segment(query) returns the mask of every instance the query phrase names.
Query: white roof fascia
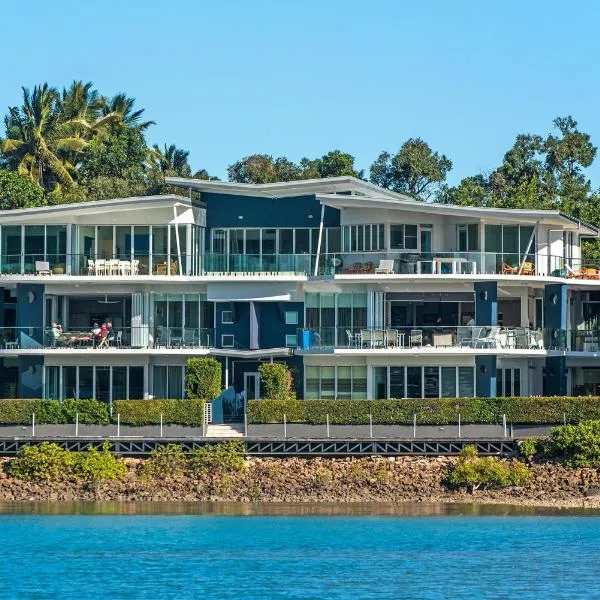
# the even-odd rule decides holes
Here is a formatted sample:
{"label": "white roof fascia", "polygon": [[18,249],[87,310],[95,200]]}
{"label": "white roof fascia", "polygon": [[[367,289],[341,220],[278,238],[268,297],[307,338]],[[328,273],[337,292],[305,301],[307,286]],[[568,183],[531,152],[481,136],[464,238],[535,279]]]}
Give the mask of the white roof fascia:
{"label": "white roof fascia", "polygon": [[374,184],[349,176],[301,180],[261,184],[253,184],[213,181],[176,177],[166,177],[165,182],[171,185],[197,190],[201,192],[225,193],[236,195],[247,195],[269,197],[273,198],[318,193],[352,192],[358,194],[378,195],[384,197],[403,199],[409,200],[409,197],[380,187]]}
{"label": "white roof fascia", "polygon": [[[387,198],[370,196],[366,197],[347,196],[327,194],[318,194],[317,198],[321,204],[335,208],[356,208],[360,209],[377,208],[389,210],[402,210],[406,211],[478,218],[485,220],[490,219],[519,223],[524,221],[534,223],[540,223],[560,225],[564,229],[579,230],[582,234],[596,237],[600,234],[596,229],[583,222],[570,218],[559,211],[552,210],[510,209],[465,206],[424,202],[411,199],[405,200],[391,200]],[[571,225],[565,228],[565,224]]]}
{"label": "white roof fascia", "polygon": [[65,204],[0,211],[1,222],[19,222],[25,218],[29,217],[52,216],[62,214],[73,217],[84,214],[104,213],[108,211],[123,211],[130,210],[151,209],[161,205],[165,207],[182,206],[189,209],[192,205],[191,200],[183,196],[171,195],[159,195],[155,196],[147,196],[133,197]]}

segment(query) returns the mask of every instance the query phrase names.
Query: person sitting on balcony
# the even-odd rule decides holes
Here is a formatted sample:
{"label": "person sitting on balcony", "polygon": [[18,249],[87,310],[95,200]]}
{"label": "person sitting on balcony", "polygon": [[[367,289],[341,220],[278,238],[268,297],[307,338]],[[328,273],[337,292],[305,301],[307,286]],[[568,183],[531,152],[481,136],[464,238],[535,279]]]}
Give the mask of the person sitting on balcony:
{"label": "person sitting on balcony", "polygon": [[106,322],[101,324],[100,333],[99,332],[98,336],[99,343],[97,348],[108,347],[108,340],[109,332],[108,327]]}
{"label": "person sitting on balcony", "polygon": [[59,324],[53,322],[50,329],[49,334],[51,341],[53,346],[59,345],[65,342],[65,336],[63,335],[62,328]]}
{"label": "person sitting on balcony", "polygon": [[106,325],[107,325],[107,329],[108,331],[107,336],[108,342],[113,342],[115,339],[115,335],[113,327],[112,322],[108,321]]}

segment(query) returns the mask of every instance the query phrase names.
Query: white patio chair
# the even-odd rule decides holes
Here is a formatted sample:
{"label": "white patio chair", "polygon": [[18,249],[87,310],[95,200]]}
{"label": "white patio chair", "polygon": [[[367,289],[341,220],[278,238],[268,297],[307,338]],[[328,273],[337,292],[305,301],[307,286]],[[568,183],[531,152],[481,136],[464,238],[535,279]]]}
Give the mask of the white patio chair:
{"label": "white patio chair", "polygon": [[139,266],[140,262],[138,259],[134,259],[131,263],[132,267],[132,275],[138,275],[139,273]]}
{"label": "white patio chair", "polygon": [[107,267],[108,275],[115,276],[120,274],[120,261],[117,259],[110,259],[107,263]]}
{"label": "white patio chair", "polygon": [[423,334],[422,330],[418,330],[410,330],[409,341],[409,346],[411,347],[416,346],[421,347],[423,344]]}
{"label": "white patio chair", "polygon": [[392,274],[394,273],[394,259],[389,260],[383,259],[379,261],[379,266],[375,269],[375,273]]}
{"label": "white patio chair", "polygon": [[360,342],[361,348],[364,347],[371,347],[372,345],[372,338],[371,331],[368,329],[361,329],[360,332]]}
{"label": "white patio chair", "polygon": [[95,274],[98,275],[105,275],[106,273],[107,268],[106,261],[105,259],[97,259],[95,262]]}
{"label": "white patio chair", "polygon": [[94,261],[90,259],[88,259],[87,263],[88,275],[91,275],[96,273],[96,267]]}
{"label": "white patio chair", "polygon": [[39,275],[52,275],[52,270],[51,272],[49,262],[45,261],[35,261],[35,266],[36,274]]}
{"label": "white patio chair", "polygon": [[385,334],[384,330],[378,330],[380,329],[373,331],[373,334],[372,345],[379,348],[384,347],[385,343]]}
{"label": "white patio chair", "polygon": [[349,348],[353,347],[354,343],[354,337],[351,331],[352,330],[346,329],[346,333],[348,344],[348,348]]}
{"label": "white patio chair", "polygon": [[493,348],[502,347],[499,336],[500,336],[500,327],[495,326],[490,328],[490,329],[485,336],[481,336],[476,339],[474,345],[475,349],[479,345],[483,348]]}
{"label": "white patio chair", "polygon": [[387,343],[388,346],[397,347],[399,346],[399,334],[398,330],[394,329],[387,329],[386,331]]}
{"label": "white patio chair", "polygon": [[124,276],[128,276],[131,275],[132,270],[132,266],[130,261],[128,260],[122,260],[124,261],[119,261],[119,266],[120,274]]}

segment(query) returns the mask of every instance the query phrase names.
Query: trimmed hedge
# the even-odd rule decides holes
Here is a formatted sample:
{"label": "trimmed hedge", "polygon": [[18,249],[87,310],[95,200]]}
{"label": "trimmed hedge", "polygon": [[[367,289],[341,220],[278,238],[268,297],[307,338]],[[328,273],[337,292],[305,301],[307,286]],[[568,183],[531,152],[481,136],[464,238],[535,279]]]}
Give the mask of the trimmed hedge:
{"label": "trimmed hedge", "polygon": [[113,422],[115,422],[119,413],[121,424],[138,425],[154,425],[160,423],[160,415],[163,414],[163,424],[202,425],[204,420],[204,400],[155,400],[118,400],[113,402]]}
{"label": "trimmed hedge", "polygon": [[0,425],[31,425],[33,412],[37,424],[74,424],[78,413],[79,424],[97,424],[104,425],[116,422],[118,413],[122,424],[141,425],[159,425],[161,412],[164,424],[203,425],[204,415],[204,401],[200,400],[118,400],[113,402],[113,414],[111,419],[108,404],[97,400],[78,400],[70,399],[60,402],[53,400],[35,400],[8,399],[0,401]]}
{"label": "trimmed hedge", "polygon": [[282,423],[284,413],[289,423],[325,424],[328,414],[330,424],[368,424],[370,413],[374,424],[412,425],[415,413],[419,424],[443,425],[456,423],[460,413],[462,423],[499,424],[502,420],[502,415],[506,414],[507,421],[516,424],[553,424],[562,423],[564,418],[571,423],[592,419],[600,419],[600,397],[516,397],[512,398],[446,398],[424,399],[378,400],[248,400],[248,424]]}
{"label": "trimmed hedge", "polygon": [[77,413],[79,416],[79,422],[83,424],[106,424],[110,423],[109,409],[108,404],[94,400],[79,400],[69,399],[61,403],[54,400],[38,400],[9,399],[0,401],[0,424],[12,425],[31,424],[34,412],[37,424],[66,424],[75,423]]}

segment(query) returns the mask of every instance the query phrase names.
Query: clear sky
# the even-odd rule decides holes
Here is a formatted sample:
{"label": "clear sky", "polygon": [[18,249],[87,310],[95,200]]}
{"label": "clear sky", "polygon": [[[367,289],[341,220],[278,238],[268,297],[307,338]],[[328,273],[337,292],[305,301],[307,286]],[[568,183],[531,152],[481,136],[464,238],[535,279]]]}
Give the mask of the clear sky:
{"label": "clear sky", "polygon": [[[571,114],[596,143],[600,145],[599,2],[592,0],[505,0],[498,2],[451,0],[360,0],[122,0],[118,2],[90,2],[79,0],[3,2],[0,101],[2,107],[20,103],[20,88],[45,81],[62,88],[75,79],[91,80],[106,96],[125,90],[157,125],[148,133],[151,143],[174,143],[190,151],[190,163],[224,179],[228,164],[252,152],[284,155],[293,160],[320,155],[337,148],[354,154],[358,166],[366,170],[382,149],[395,152],[408,137],[420,137],[455,163],[449,181],[495,168],[519,132],[549,133],[554,117]],[[595,187],[600,186],[600,156],[589,172]]]}

